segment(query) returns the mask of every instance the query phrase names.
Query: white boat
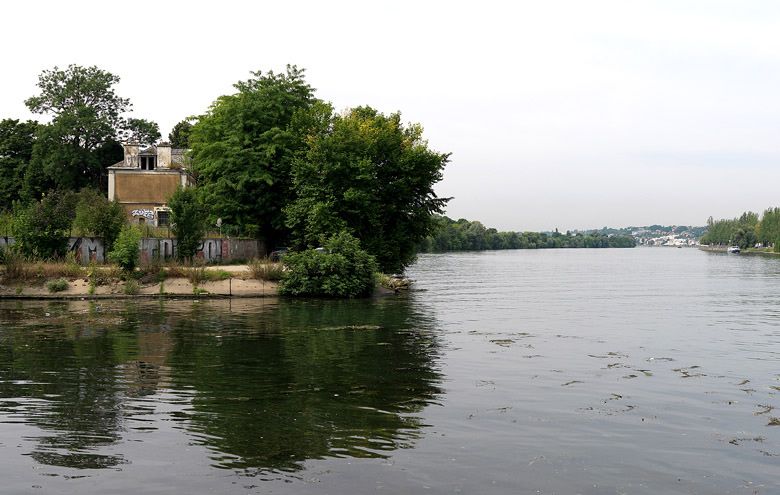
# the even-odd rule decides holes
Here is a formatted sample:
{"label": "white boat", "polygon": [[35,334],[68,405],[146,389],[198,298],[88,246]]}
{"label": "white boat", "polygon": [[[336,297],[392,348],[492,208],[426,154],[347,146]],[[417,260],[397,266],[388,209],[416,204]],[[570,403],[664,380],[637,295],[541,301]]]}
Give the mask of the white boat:
{"label": "white boat", "polygon": [[727,252],[730,253],[738,254],[740,253],[740,249],[739,246],[730,246],[727,248]]}

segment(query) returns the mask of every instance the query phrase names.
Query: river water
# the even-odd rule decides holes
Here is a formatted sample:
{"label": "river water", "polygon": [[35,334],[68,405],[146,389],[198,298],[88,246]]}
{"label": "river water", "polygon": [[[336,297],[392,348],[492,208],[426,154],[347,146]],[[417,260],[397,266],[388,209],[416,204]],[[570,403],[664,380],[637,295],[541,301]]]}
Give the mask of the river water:
{"label": "river water", "polygon": [[514,251],[425,255],[408,271],[418,284],[410,294],[365,301],[304,301],[296,300],[0,302],[0,493],[105,494],[109,493],[330,494],[366,493],[567,494],[780,494],[780,423],[780,346],[780,259],[708,253],[690,249],[639,248],[633,249]]}

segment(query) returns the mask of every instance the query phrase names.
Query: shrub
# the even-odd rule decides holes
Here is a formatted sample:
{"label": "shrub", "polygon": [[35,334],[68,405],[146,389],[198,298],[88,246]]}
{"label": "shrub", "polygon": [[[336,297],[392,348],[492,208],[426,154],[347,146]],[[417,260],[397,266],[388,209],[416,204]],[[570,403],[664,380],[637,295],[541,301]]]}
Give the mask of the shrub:
{"label": "shrub", "polygon": [[68,281],[64,279],[60,278],[60,279],[53,280],[47,283],[47,289],[52,293],[64,291],[68,289],[69,285]]}
{"label": "shrub", "polygon": [[284,272],[284,266],[282,263],[270,261],[270,259],[267,258],[263,259],[256,259],[249,262],[249,269],[252,277],[258,280],[275,281],[279,281],[283,278]]}
{"label": "shrub", "polygon": [[141,240],[141,234],[136,228],[131,225],[125,225],[122,229],[118,237],[115,242],[113,250],[108,255],[110,261],[117,263],[124,272],[131,272],[137,267],[139,256],[139,244]]}
{"label": "shrub", "polygon": [[34,202],[26,206],[17,205],[15,209],[15,219],[13,223],[13,231],[19,251],[27,257],[41,259],[51,259],[63,257],[67,251],[67,241],[70,233],[71,221],[75,208],[75,195],[71,192],[52,192],[42,198],[40,202]]}
{"label": "shrub", "polygon": [[106,252],[111,251],[113,245],[126,222],[126,215],[122,206],[117,201],[109,201],[105,196],[93,189],[85,189],[78,193],[78,201],[75,211],[75,218],[73,225],[78,235],[89,235],[102,238]]}
{"label": "shrub", "polygon": [[135,295],[139,293],[140,289],[140,285],[138,281],[134,279],[130,278],[125,281],[124,288],[124,293],[128,295]]}
{"label": "shrub", "polygon": [[375,273],[379,270],[375,258],[362,249],[358,240],[345,231],[330,238],[326,243],[324,251],[310,249],[302,252],[288,253],[283,261],[288,268],[284,273],[279,289],[280,294],[300,296],[355,297],[370,295],[375,285]]}
{"label": "shrub", "polygon": [[169,206],[171,210],[172,230],[177,239],[176,256],[179,261],[192,259],[196,252],[206,232],[205,209],[201,203],[194,188],[178,188],[169,201]]}

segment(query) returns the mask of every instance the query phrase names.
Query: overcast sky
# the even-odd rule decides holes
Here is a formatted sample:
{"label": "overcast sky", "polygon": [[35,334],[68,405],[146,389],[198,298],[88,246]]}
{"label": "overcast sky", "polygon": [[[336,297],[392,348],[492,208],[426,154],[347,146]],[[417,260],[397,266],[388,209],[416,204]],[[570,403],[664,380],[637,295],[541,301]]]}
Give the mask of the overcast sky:
{"label": "overcast sky", "polygon": [[232,83],[249,77],[250,70],[283,70],[288,62],[304,68],[319,97],[341,109],[368,103],[384,112],[401,111],[405,121],[422,123],[432,149],[453,153],[443,181],[435,188],[441,196],[453,196],[447,215],[472,219],[505,230],[548,230],[653,224],[704,224],[708,216],[727,217],[780,204],[780,1],[733,0],[460,2],[288,1],[130,2],[40,1],[6,3],[0,20],[3,74],[0,84],[0,118],[31,118],[22,101],[35,93],[38,73],[55,65],[96,65],[121,77],[118,93],[134,102],[134,116],[158,121],[164,136],[183,117],[203,112],[217,96],[233,92]]}

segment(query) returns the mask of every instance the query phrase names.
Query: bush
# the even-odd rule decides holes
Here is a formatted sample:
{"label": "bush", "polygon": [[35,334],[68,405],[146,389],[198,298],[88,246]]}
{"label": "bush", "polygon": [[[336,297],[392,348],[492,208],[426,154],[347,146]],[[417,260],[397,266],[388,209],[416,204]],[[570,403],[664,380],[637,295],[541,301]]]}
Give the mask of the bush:
{"label": "bush", "polygon": [[359,240],[344,231],[328,239],[325,245],[325,252],[311,249],[305,251],[287,254],[283,260],[288,269],[284,274],[279,289],[279,294],[299,296],[357,297],[370,295],[375,286],[375,274],[378,270],[378,265],[374,257],[361,248]]}
{"label": "bush", "polygon": [[68,289],[69,285],[68,281],[64,279],[60,278],[60,279],[53,280],[47,283],[47,289],[52,293],[64,291]]}
{"label": "bush", "polygon": [[15,237],[17,246],[21,253],[30,258],[45,259],[53,259],[63,257],[67,251],[67,243],[70,232],[71,222],[75,209],[75,195],[70,192],[52,192],[42,198],[40,202],[34,202],[26,206],[17,205],[15,209],[15,219],[13,225],[13,233]]}
{"label": "bush", "polygon": [[113,250],[108,255],[109,260],[118,264],[123,271],[127,272],[131,272],[137,267],[139,256],[139,244],[141,240],[141,234],[138,229],[130,225],[125,225],[122,229],[118,237],[115,242]]}
{"label": "bush", "polygon": [[135,295],[139,293],[140,289],[140,285],[138,281],[134,279],[130,278],[124,283],[124,293],[128,295]]}
{"label": "bush", "polygon": [[106,252],[111,251],[113,245],[126,222],[126,214],[122,206],[117,201],[110,201],[103,195],[93,189],[85,189],[78,193],[78,201],[75,212],[75,218],[73,225],[79,235],[87,235],[99,237],[103,240]]}
{"label": "bush", "polygon": [[206,230],[206,212],[197,195],[197,191],[193,188],[178,188],[169,201],[169,205],[171,209],[172,231],[177,239],[176,256],[179,261],[189,260],[193,258],[204,237]]}

